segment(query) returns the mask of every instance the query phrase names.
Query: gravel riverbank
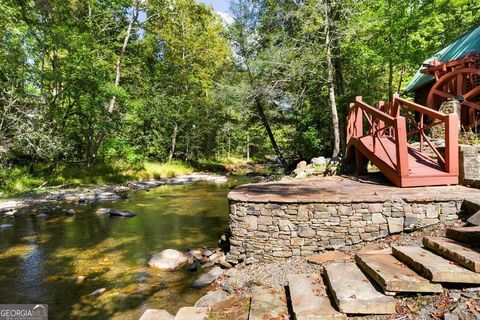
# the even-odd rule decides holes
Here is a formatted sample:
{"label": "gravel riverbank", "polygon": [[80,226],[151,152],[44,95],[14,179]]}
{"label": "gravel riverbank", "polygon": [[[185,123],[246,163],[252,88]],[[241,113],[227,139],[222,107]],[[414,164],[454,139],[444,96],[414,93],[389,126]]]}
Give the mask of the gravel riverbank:
{"label": "gravel riverbank", "polygon": [[83,203],[88,202],[108,202],[117,200],[128,197],[129,192],[137,190],[144,190],[166,185],[171,185],[186,184],[201,181],[211,183],[222,184],[228,181],[227,177],[209,173],[205,173],[199,172],[167,179],[138,181],[131,181],[120,184],[112,184],[101,186],[85,186],[67,189],[44,189],[37,194],[26,195],[15,199],[6,199],[0,200],[0,213],[9,214],[13,214],[18,210],[27,208],[32,206],[43,205],[47,206],[52,205],[58,202]]}

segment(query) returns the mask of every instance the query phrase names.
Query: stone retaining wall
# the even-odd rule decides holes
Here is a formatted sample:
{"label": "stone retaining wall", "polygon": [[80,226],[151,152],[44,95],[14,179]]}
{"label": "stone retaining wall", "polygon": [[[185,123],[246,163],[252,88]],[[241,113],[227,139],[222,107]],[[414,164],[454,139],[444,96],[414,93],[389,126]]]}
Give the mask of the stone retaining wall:
{"label": "stone retaining wall", "polygon": [[235,263],[243,261],[250,263],[261,261],[269,261],[299,256],[307,256],[326,249],[335,249],[362,242],[370,241],[385,237],[390,234],[417,229],[438,223],[457,219],[463,201],[407,202],[402,200],[371,203],[287,203],[251,202],[230,200],[230,227],[232,232],[231,245],[231,250],[227,257],[230,262]]}
{"label": "stone retaining wall", "polygon": [[460,183],[466,185],[470,185],[475,187],[480,188],[480,146],[460,145],[459,159],[460,175]]}

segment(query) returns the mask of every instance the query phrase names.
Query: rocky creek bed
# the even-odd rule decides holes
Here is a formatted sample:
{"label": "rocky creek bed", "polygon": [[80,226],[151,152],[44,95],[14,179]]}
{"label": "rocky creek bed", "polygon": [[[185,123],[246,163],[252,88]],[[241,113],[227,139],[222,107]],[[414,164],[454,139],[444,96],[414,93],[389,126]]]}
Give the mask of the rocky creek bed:
{"label": "rocky creek bed", "polygon": [[120,184],[111,184],[100,186],[85,186],[73,188],[57,189],[46,190],[37,194],[26,195],[16,199],[8,199],[0,200],[0,213],[12,214],[17,210],[23,209],[34,206],[44,206],[53,205],[59,202],[81,203],[92,202],[111,202],[127,198],[130,192],[140,190],[146,190],[165,185],[172,185],[187,184],[201,181],[219,184],[223,184],[228,181],[227,177],[209,173],[198,172],[190,174],[184,175],[167,179],[154,179],[138,181],[131,181]]}
{"label": "rocky creek bed", "polygon": [[[0,225],[8,225],[0,230],[0,303],[48,303],[53,319],[79,318],[84,319],[138,319],[146,308],[159,308],[174,313],[181,307],[192,304],[206,292],[205,288],[192,289],[193,282],[211,268],[203,269],[198,265],[190,270],[183,268],[175,272],[161,270],[148,266],[148,261],[157,253],[169,248],[188,252],[191,248],[214,247],[228,224],[228,204],[226,196],[232,187],[248,182],[252,178],[233,176],[228,178],[216,176],[208,184],[201,174],[165,181],[136,182],[129,185],[66,191],[18,200],[23,206],[18,205],[0,215]],[[111,209],[117,212],[131,212],[137,215],[130,218],[110,217]],[[108,217],[97,213],[101,208],[110,210]],[[103,197],[102,192],[112,192],[116,196]],[[219,184],[218,178],[227,182]]]}

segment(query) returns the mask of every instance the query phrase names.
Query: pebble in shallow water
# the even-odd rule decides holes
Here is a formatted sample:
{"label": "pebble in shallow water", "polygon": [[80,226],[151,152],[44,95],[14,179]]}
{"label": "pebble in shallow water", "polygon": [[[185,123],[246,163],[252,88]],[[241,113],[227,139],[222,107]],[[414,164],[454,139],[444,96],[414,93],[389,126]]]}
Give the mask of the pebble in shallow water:
{"label": "pebble in shallow water", "polygon": [[37,214],[35,217],[35,218],[40,220],[44,220],[48,218],[48,215],[43,213],[39,213],[41,214]]}

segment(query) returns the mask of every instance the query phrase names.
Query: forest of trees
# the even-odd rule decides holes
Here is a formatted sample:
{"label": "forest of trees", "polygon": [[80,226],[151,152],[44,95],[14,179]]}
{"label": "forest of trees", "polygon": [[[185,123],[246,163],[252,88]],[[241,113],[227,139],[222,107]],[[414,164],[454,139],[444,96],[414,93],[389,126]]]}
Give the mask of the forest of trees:
{"label": "forest of trees", "polygon": [[308,158],[320,155],[330,156],[340,153],[346,108],[356,95],[362,95],[366,101],[387,100],[394,93],[402,90],[425,59],[480,23],[480,2],[475,0],[234,0],[230,2],[233,22],[226,22],[210,7],[192,0],[2,0],[0,6],[0,164],[3,169],[21,166],[32,169],[38,164],[68,162],[89,165],[117,160],[128,162],[181,160],[187,162],[224,157],[250,157],[261,159],[265,156]]}

